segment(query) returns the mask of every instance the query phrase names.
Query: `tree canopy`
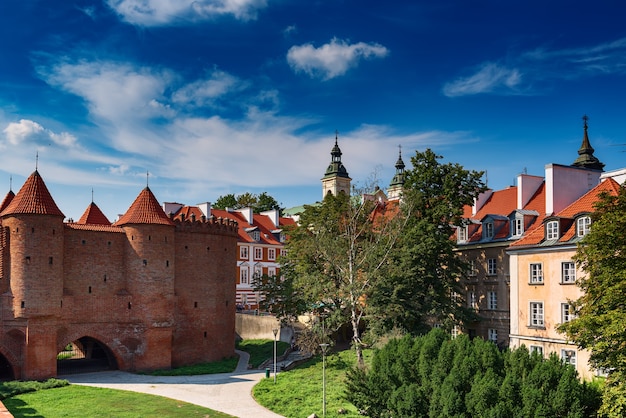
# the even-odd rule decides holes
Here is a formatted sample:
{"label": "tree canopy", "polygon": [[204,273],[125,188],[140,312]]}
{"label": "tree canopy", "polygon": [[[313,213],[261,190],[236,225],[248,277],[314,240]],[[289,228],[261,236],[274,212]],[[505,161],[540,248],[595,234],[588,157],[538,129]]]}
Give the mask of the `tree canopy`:
{"label": "tree canopy", "polygon": [[558,328],[580,347],[591,351],[590,364],[609,373],[602,409],[609,416],[626,416],[626,313],[626,191],[622,186],[617,195],[606,193],[601,195],[592,215],[592,227],[579,246],[574,259],[586,274],[577,280],[577,284],[583,292],[582,296],[573,303],[575,318]]}
{"label": "tree canopy", "polygon": [[501,352],[495,344],[478,338],[471,340],[465,335],[453,339],[441,329],[435,329],[421,337],[406,336],[400,339],[393,339],[375,353],[370,369],[354,368],[348,375],[346,395],[348,400],[370,417],[509,417],[513,418],[542,417],[594,417],[600,402],[600,393],[596,386],[580,381],[574,367],[564,363],[555,354],[546,360],[536,353],[531,355],[524,346],[514,351]]}
{"label": "tree canopy", "polygon": [[270,196],[267,192],[263,192],[259,195],[248,192],[246,192],[238,195],[232,194],[221,195],[212,205],[215,209],[219,209],[223,210],[227,208],[238,209],[247,207],[251,207],[255,213],[259,213],[271,210],[283,210],[274,197]]}

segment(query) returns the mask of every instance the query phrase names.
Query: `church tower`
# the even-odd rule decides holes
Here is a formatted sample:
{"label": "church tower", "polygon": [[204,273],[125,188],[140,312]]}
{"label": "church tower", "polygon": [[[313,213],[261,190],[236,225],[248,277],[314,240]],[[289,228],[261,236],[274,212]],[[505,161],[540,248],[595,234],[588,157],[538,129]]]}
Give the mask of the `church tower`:
{"label": "church tower", "polygon": [[395,165],[396,172],[387,190],[387,196],[389,200],[400,199],[403,189],[405,181],[405,165],[402,159],[401,152],[401,146],[399,149],[399,156],[397,161]]}
{"label": "church tower", "polygon": [[322,180],[323,198],[329,193],[330,193],[336,196],[340,192],[349,194],[350,190],[351,180],[345,167],[341,161],[341,157],[342,153],[338,145],[338,135],[336,132],[335,144],[331,152],[331,162],[328,167]]}
{"label": "church tower", "polygon": [[578,152],[579,156],[572,165],[577,167],[598,170],[603,172],[604,165],[598,158],[593,155],[595,150],[590,144],[588,136],[588,127],[587,122],[589,118],[585,115],[583,116],[584,126],[584,134],[581,146]]}

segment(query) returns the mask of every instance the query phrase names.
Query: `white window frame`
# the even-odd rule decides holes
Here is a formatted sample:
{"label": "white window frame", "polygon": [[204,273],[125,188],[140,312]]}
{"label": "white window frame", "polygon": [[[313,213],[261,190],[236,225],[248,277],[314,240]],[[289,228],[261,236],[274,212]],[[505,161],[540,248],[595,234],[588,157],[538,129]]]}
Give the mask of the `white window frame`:
{"label": "white window frame", "polygon": [[488,340],[492,342],[497,344],[498,340],[498,334],[497,329],[489,328],[488,331]]}
{"label": "white window frame", "polygon": [[276,267],[268,267],[268,271],[267,275],[270,277],[272,277],[276,276]]}
{"label": "white window frame", "polygon": [[247,266],[240,266],[240,281],[239,279],[240,284],[245,285],[249,285],[249,270]]}
{"label": "white window frame", "polygon": [[254,260],[262,260],[263,254],[263,248],[261,247],[254,247]]}
{"label": "white window frame", "polygon": [[469,260],[468,262],[469,268],[467,273],[469,277],[475,277],[477,274],[475,266],[475,260]]}
{"label": "white window frame", "polygon": [[531,354],[535,352],[539,354],[539,355],[543,357],[543,346],[531,345],[530,346],[530,352]]}
{"label": "white window frame", "polygon": [[280,256],[283,257],[287,255],[287,250],[285,249],[281,249],[280,252]]}
{"label": "white window frame", "polygon": [[262,277],[262,265],[255,265],[253,271],[253,277],[254,279],[258,279]]}
{"label": "white window frame", "polygon": [[494,226],[493,222],[487,222],[484,224],[485,230],[485,237],[488,238],[493,238],[494,236]]}
{"label": "white window frame", "polygon": [[268,260],[274,261],[276,258],[276,249],[274,248],[268,248]]}
{"label": "white window frame", "polygon": [[551,240],[558,239],[559,237],[559,222],[555,220],[546,223],[546,240]]}
{"label": "white window frame", "polygon": [[561,284],[575,284],[576,280],[576,268],[575,263],[571,261],[561,262]]}
{"label": "white window frame", "polygon": [[477,299],[475,291],[469,291],[468,294],[468,307],[472,309],[477,309],[478,307]]}
{"label": "white window frame", "polygon": [[561,349],[561,360],[567,364],[570,364],[576,367],[577,352],[573,349]]}
{"label": "white window frame", "polygon": [[487,275],[492,276],[498,275],[497,274],[497,262],[495,258],[489,258],[487,261]]}
{"label": "white window frame", "polygon": [[452,338],[457,338],[460,332],[459,327],[456,325],[455,324],[452,328],[451,333]]}
{"label": "white window frame", "polygon": [[468,230],[467,226],[461,226],[457,228],[457,241],[460,242],[466,242],[468,237]]}
{"label": "white window frame", "polygon": [[488,294],[488,310],[497,310],[497,291],[489,291]]}
{"label": "white window frame", "polygon": [[524,230],[524,222],[523,218],[514,218],[513,223],[513,228],[512,235],[515,236],[520,236],[523,234]]}
{"label": "white window frame", "polygon": [[589,233],[590,229],[591,222],[591,218],[588,216],[585,216],[578,218],[576,222],[577,228],[576,227],[578,237],[582,237]]}
{"label": "white window frame", "polygon": [[531,301],[529,304],[529,327],[545,327],[544,306],[543,302],[539,301]]}
{"label": "white window frame", "polygon": [[529,284],[543,284],[544,280],[543,270],[543,266],[542,263],[530,263],[529,268]]}
{"label": "white window frame", "polygon": [[256,230],[252,231],[252,239],[257,242],[260,241],[260,232],[257,228]]}
{"label": "white window frame", "polygon": [[248,247],[246,246],[240,246],[240,259],[247,260],[249,259],[249,254]]}
{"label": "white window frame", "polygon": [[571,321],[575,316],[573,312],[573,308],[571,304],[567,303],[561,303],[561,323],[563,323]]}

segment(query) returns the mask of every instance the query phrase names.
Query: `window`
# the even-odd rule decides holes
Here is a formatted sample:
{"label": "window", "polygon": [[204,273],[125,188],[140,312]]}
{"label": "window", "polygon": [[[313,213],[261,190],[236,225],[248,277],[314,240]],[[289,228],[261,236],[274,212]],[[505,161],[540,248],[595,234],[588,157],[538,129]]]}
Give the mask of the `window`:
{"label": "window", "polygon": [[254,266],[254,276],[253,274],[254,279],[257,279],[261,277],[262,275],[262,267],[263,266],[258,265]]}
{"label": "window", "polygon": [[572,364],[570,365],[576,366],[576,350],[562,349],[561,352],[561,360],[567,364]]}
{"label": "window", "polygon": [[452,302],[457,303],[458,303],[459,299],[459,295],[456,291],[452,291],[451,294],[451,298]]}
{"label": "window", "polygon": [[531,345],[530,348],[531,355],[533,353],[536,353],[543,357],[543,347],[541,346]]}
{"label": "window", "polygon": [[276,250],[273,248],[268,248],[268,260],[275,260],[276,258]]}
{"label": "window", "polygon": [[285,249],[281,249],[280,252],[280,256],[283,257],[287,255],[287,250]]}
{"label": "window", "polygon": [[569,321],[574,318],[573,310],[571,305],[568,303],[561,303],[561,322],[564,323]]}
{"label": "window", "polygon": [[590,228],[591,221],[590,217],[586,216],[578,219],[577,220],[577,236],[581,237],[586,235],[589,232]]}
{"label": "window", "polygon": [[542,264],[540,263],[531,263],[530,266],[530,284],[542,284],[543,282],[543,275]]}
{"label": "window", "polygon": [[558,225],[558,221],[551,221],[546,224],[546,238],[547,240],[551,240],[558,239],[559,237]]}
{"label": "window", "polygon": [[459,334],[459,327],[456,325],[454,325],[451,331],[451,334],[452,338],[456,338]]}
{"label": "window", "polygon": [[275,277],[276,275],[276,268],[274,267],[268,267],[268,271],[267,275],[270,277]]}
{"label": "window", "polygon": [[476,294],[474,291],[470,291],[469,293],[468,291],[468,307],[473,309],[477,309],[478,307],[477,301]]}
{"label": "window", "polygon": [[524,227],[523,218],[515,218],[513,221],[513,228],[512,235],[517,236],[518,236],[522,235],[524,231]]}
{"label": "window", "polygon": [[485,223],[484,228],[485,226],[485,237],[488,238],[493,238],[494,234],[494,226],[492,222],[487,222],[489,223]]}
{"label": "window", "polygon": [[240,267],[240,284],[247,284],[249,283],[248,276],[248,268],[247,266],[244,266]]}
{"label": "window", "polygon": [[252,231],[252,239],[255,241],[259,241],[260,239],[260,232],[259,230],[256,230]]}
{"label": "window", "polygon": [[544,327],[544,313],[543,302],[530,302],[530,327]]}
{"label": "window", "polygon": [[254,259],[257,260],[261,260],[262,258],[263,252],[263,248],[259,247],[255,247],[254,250]]}
{"label": "window", "polygon": [[475,262],[474,260],[470,260],[468,263],[468,273],[467,271],[468,276],[472,277],[476,276]]}
{"label": "window", "polygon": [[488,294],[488,309],[491,310],[496,310],[497,308],[497,292],[495,291],[489,291]]}
{"label": "window", "polygon": [[492,328],[488,329],[488,340],[494,343],[497,343],[498,335],[498,333],[496,329],[490,329]]}
{"label": "window", "polygon": [[243,259],[247,260],[248,258],[248,247],[246,246],[241,246],[240,249],[240,258]]}
{"label": "window", "polygon": [[496,260],[495,258],[491,258],[487,260],[487,274],[492,276],[497,274],[496,271]]}
{"label": "window", "polygon": [[568,284],[574,284],[576,280],[576,270],[574,262],[562,262],[561,283]]}
{"label": "window", "polygon": [[458,242],[463,242],[467,241],[467,226],[462,226],[457,228],[458,233]]}

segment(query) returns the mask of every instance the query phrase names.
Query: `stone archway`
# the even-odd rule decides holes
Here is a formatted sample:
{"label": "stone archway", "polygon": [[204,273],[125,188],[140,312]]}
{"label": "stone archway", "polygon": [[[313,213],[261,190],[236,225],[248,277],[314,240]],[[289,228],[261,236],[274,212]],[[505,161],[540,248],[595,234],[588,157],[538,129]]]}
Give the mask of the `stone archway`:
{"label": "stone archway", "polygon": [[64,349],[57,354],[57,375],[85,373],[118,369],[117,361],[111,350],[104,344],[95,338],[84,336],[65,345]]}

